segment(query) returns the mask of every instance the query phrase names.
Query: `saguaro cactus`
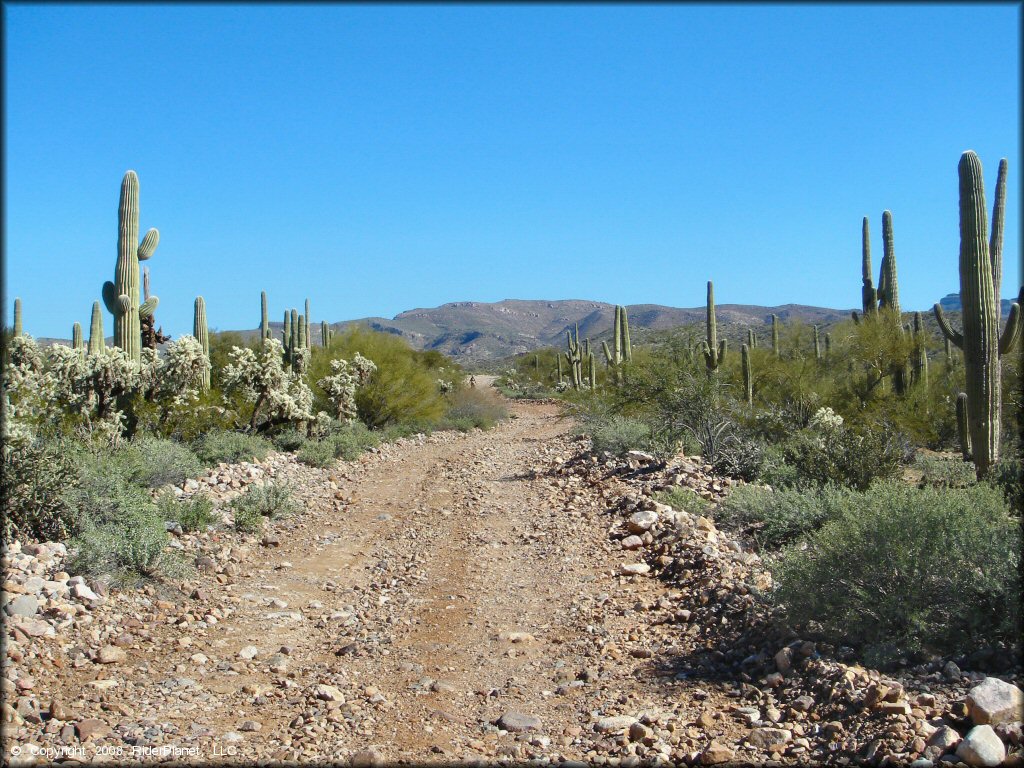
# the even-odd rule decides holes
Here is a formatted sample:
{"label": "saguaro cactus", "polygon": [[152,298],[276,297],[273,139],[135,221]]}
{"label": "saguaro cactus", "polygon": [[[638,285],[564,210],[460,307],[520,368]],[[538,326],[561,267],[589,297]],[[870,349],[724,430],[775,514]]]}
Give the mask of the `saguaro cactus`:
{"label": "saguaro cactus", "polygon": [[825,337],[825,354],[826,358],[830,357],[831,351],[832,342],[832,338],[830,333],[826,332]]}
{"label": "saguaro cactus", "polygon": [[621,364],[631,361],[631,346],[629,334],[627,310],[624,306],[616,305],[614,313],[613,336],[611,347],[607,342],[602,341],[602,348],[607,365],[615,369],[615,378],[617,382],[621,380]]}
{"label": "saguaro cactus", "polygon": [[567,342],[568,350],[565,355],[570,368],[570,374],[574,388],[579,389],[582,385],[582,357],[579,339],[578,322],[575,326],[575,334],[571,331],[567,331]]}
{"label": "saguaro cactus", "polygon": [[591,390],[596,390],[596,357],[592,352],[588,354],[589,368],[589,381]]}
{"label": "saguaro cactus", "polygon": [[284,350],[287,355],[291,342],[292,333],[291,328],[291,314],[289,310],[285,310],[284,315],[282,333],[282,343]]}
{"label": "saguaro cactus", "polygon": [[[204,297],[200,296],[195,299],[194,310],[194,318],[193,335],[199,341],[206,359],[209,360],[210,356],[208,327],[205,303]],[[210,369],[206,367],[200,385],[201,391],[208,391],[211,385],[210,376]]]}
{"label": "saguaro cactus", "polygon": [[22,317],[22,307],[20,298],[15,298],[14,305],[14,321],[13,334],[15,337],[19,337],[23,334]]}
{"label": "saguaro cactus", "polygon": [[865,316],[873,313],[877,307],[877,294],[872,281],[872,268],[870,246],[869,221],[865,215],[862,222],[862,309]]}
{"label": "saguaro cactus", "polygon": [[299,315],[298,318],[297,328],[296,349],[308,349],[308,337],[307,333],[308,327],[306,320],[308,319],[303,315]]}
{"label": "saguaro cactus", "polygon": [[261,312],[260,335],[261,340],[265,340],[271,338],[271,333],[268,315],[267,295],[265,291],[261,291]]}
{"label": "saguaro cactus", "polygon": [[88,352],[90,355],[102,353],[105,348],[105,344],[103,324],[103,319],[100,302],[96,301],[93,305],[92,311],[90,333],[88,348]]}
{"label": "saguaro cactus", "polygon": [[149,229],[140,244],[139,239],[139,181],[134,171],[128,170],[122,180],[119,208],[118,254],[115,271],[115,281],[104,283],[102,294],[108,310],[114,317],[114,344],[125,351],[136,362],[140,361],[141,347],[140,317],[152,315],[158,303],[158,298],[154,295],[140,305],[139,262],[149,259],[153,254],[159,242],[159,231],[154,228]]}
{"label": "saguaro cactus", "polygon": [[84,344],[81,325],[77,322],[73,323],[72,342],[72,348],[78,350],[84,350]]}
{"label": "saguaro cactus", "polygon": [[707,336],[702,345],[706,368],[709,374],[715,372],[724,360],[727,349],[727,340],[723,339],[719,342],[717,338],[717,330],[715,312],[713,282],[708,280],[707,287],[706,328]]}
{"label": "saguaro cactus", "polygon": [[333,332],[326,320],[321,320],[321,334],[322,346],[326,347],[330,344],[333,334]]}
{"label": "saguaro cactus", "polygon": [[896,318],[900,318],[900,309],[898,293],[898,285],[895,255],[892,216],[891,212],[887,210],[883,212],[883,245],[884,249],[878,288],[878,309],[883,310],[887,309],[892,311]]}
{"label": "saguaro cactus", "polygon": [[926,389],[928,384],[928,362],[925,332],[921,313],[915,311],[913,315],[913,331],[914,349],[912,355],[912,376],[914,384],[922,384]]}
{"label": "saguaro cactus", "polygon": [[958,434],[960,442],[963,461],[967,462],[972,460],[971,437],[968,418],[968,398],[967,394],[962,392],[958,394],[956,402],[956,418]]}
{"label": "saguaro cactus", "polygon": [[562,381],[562,376],[561,357],[560,355],[556,355],[556,383]]}
{"label": "saguaro cactus", "polygon": [[813,343],[815,359],[820,360],[822,356],[820,343],[819,336],[819,330],[816,324],[813,328]]}
{"label": "saguaro cactus", "polygon": [[[947,321],[939,304],[934,305],[933,310],[943,334],[963,352],[966,388],[966,403],[967,423],[972,456],[980,480],[999,459],[1001,388],[1001,356],[1013,349],[1021,332],[1020,304],[1024,302],[1024,287],[1020,292],[1018,300],[1012,304],[1010,315],[1001,336],[999,330],[999,298],[995,287],[1001,280],[1002,223],[1005,200],[1005,159],[1000,162],[1000,182],[1004,187],[1003,193],[997,191],[991,243],[986,238],[988,228],[981,161],[972,150],[962,154],[958,167],[959,183],[960,247],[959,262],[963,333],[956,332]],[[992,259],[993,250],[1000,258]]]}
{"label": "saguaro cactus", "polygon": [[741,346],[741,353],[742,369],[745,397],[749,407],[753,405],[753,386],[750,356],[750,348],[746,343]]}
{"label": "saguaro cactus", "polygon": [[773,351],[776,356],[780,356],[779,339],[779,323],[777,315],[773,314],[771,315],[772,337],[772,347]]}
{"label": "saguaro cactus", "polygon": [[305,342],[303,346],[309,351],[311,348],[311,325],[310,300],[305,298],[304,330],[303,337]]}

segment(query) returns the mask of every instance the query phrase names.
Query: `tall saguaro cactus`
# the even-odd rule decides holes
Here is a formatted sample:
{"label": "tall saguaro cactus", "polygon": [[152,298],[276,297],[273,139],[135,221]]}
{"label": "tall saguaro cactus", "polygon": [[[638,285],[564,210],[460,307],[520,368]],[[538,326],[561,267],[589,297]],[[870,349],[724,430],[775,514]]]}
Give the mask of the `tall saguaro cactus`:
{"label": "tall saguaro cactus", "polygon": [[623,306],[616,305],[614,315],[612,345],[602,340],[602,348],[607,366],[615,368],[615,378],[617,382],[621,380],[621,364],[631,361],[632,356],[628,325],[627,309]]}
{"label": "tall saguaro cactus", "polygon": [[742,369],[745,397],[748,406],[753,406],[753,385],[750,356],[750,348],[746,343],[741,346],[741,355]]}
{"label": "tall saguaro cactus", "polygon": [[991,243],[986,237],[988,228],[981,160],[972,150],[962,154],[958,167],[959,183],[960,247],[959,262],[963,332],[957,332],[948,323],[939,304],[934,305],[933,310],[943,334],[963,352],[966,387],[966,414],[972,456],[979,479],[983,478],[999,459],[1001,388],[1001,356],[1013,349],[1021,332],[1020,304],[1024,302],[1024,286],[1012,308],[1002,335],[999,330],[999,297],[995,289],[1001,280],[1002,223],[1005,200],[1005,159],[1001,161],[999,178],[1004,190],[996,196]]}
{"label": "tall saguaro cactus", "polygon": [[925,332],[921,313],[915,311],[913,315],[913,337],[914,345],[912,361],[912,379],[915,384],[922,384],[927,390],[928,382],[928,362]]}
{"label": "tall saguaro cactus", "polygon": [[310,300],[306,298],[304,307],[305,309],[304,320],[304,331],[303,335],[305,342],[304,346],[307,350],[311,350],[312,343],[311,326]]}
{"label": "tall saguaro cactus", "polygon": [[567,344],[568,350],[565,354],[569,367],[572,384],[575,389],[580,389],[582,386],[582,358],[581,347],[579,341],[578,322],[575,326],[575,334],[571,331],[567,331]]}
{"label": "tall saguaro cactus", "polygon": [[818,326],[814,324],[813,329],[813,343],[815,359],[820,360],[822,356],[821,349]]}
{"label": "tall saguaro cactus", "polygon": [[91,319],[90,334],[88,348],[88,355],[100,354],[104,351],[105,347],[104,331],[103,326],[103,319],[100,302],[96,301],[93,305]]}
{"label": "tall saguaro cactus", "polygon": [[715,312],[713,282],[708,280],[707,285],[706,328],[706,339],[702,345],[706,368],[709,374],[715,372],[724,360],[727,349],[727,340],[723,338],[719,343],[717,336],[717,328]]}
{"label": "tall saguaro cactus", "polygon": [[864,217],[862,223],[862,309],[865,316],[874,312],[877,307],[877,292],[873,284],[870,244],[869,222],[868,217]]}
{"label": "tall saguaro cactus", "polygon": [[[195,299],[194,310],[194,318],[193,335],[199,341],[206,359],[209,360],[210,356],[208,327],[205,303],[204,297],[200,296]],[[208,391],[211,385],[210,376],[210,369],[206,367],[200,385],[201,391]]]}
{"label": "tall saguaro cactus", "polygon": [[72,348],[76,350],[84,350],[84,344],[81,324],[77,322],[73,323],[72,342]]}
{"label": "tall saguaro cactus", "polygon": [[780,354],[779,337],[779,323],[777,315],[773,314],[771,316],[771,324],[772,328],[771,332],[772,338],[772,349],[777,358]]}
{"label": "tall saguaro cactus", "polygon": [[154,228],[149,229],[140,244],[139,237],[139,177],[130,169],[123,177],[120,196],[118,223],[118,256],[115,269],[115,281],[104,283],[102,294],[107,308],[114,317],[114,344],[121,348],[137,363],[141,358],[141,336],[140,317],[152,315],[158,303],[158,298],[154,295],[140,305],[140,281],[139,262],[149,259],[153,254],[159,242],[159,231]]}
{"label": "tall saguaro cactus", "polygon": [[267,296],[265,291],[261,291],[261,313],[260,334],[261,342],[271,338],[271,333],[268,316]]}
{"label": "tall saguaro cactus", "polygon": [[326,320],[321,320],[321,339],[323,347],[328,347],[333,336],[333,332]]}
{"label": "tall saguaro cactus", "polygon": [[22,307],[20,298],[15,298],[14,305],[14,319],[13,334],[15,337],[19,337],[23,334],[22,317]]}

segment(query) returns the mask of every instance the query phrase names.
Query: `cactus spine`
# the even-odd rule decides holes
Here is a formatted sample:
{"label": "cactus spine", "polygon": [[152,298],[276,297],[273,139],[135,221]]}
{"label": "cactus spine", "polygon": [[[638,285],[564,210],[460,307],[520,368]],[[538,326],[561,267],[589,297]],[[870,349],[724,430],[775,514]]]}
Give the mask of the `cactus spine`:
{"label": "cactus spine", "polygon": [[123,177],[119,202],[118,255],[115,271],[115,281],[104,283],[102,294],[108,310],[114,317],[114,344],[124,350],[133,361],[139,362],[141,354],[141,331],[140,318],[152,315],[158,303],[158,298],[154,295],[140,305],[139,262],[149,259],[153,254],[159,242],[159,231],[154,228],[149,229],[140,244],[139,239],[139,185],[138,178],[134,171],[129,170]]}
{"label": "cactus spine", "polygon": [[[1012,304],[1009,318],[1001,336],[999,330],[999,298],[994,288],[1002,279],[993,270],[1001,267],[1003,207],[1005,203],[1005,191],[996,195],[991,244],[985,237],[988,228],[981,161],[973,151],[966,151],[958,164],[960,231],[961,237],[959,261],[963,332],[958,334],[948,323],[939,304],[934,305],[933,310],[943,334],[963,352],[965,370],[967,423],[972,455],[978,478],[984,478],[999,458],[1001,390],[1001,356],[1014,348],[1020,332],[1020,305],[1024,298],[1024,287],[1020,292],[1018,300]],[[1005,188],[1004,159],[1000,164],[1000,181]],[[992,250],[1001,255],[997,262],[992,259]]]}
{"label": "cactus spine", "polygon": [[771,315],[772,337],[772,348],[774,353],[777,357],[780,355],[779,342],[779,324],[777,315],[773,314]]}
{"label": "cactus spine", "polygon": [[[208,361],[210,356],[209,343],[209,336],[205,303],[204,297],[200,296],[195,299],[194,310],[194,319],[193,334],[200,344],[203,350],[204,355]],[[203,391],[208,391],[211,385],[210,378],[210,369],[206,367],[199,387]]]}
{"label": "cactus spine", "polygon": [[746,343],[741,346],[741,352],[742,370],[745,396],[748,406],[753,406],[753,386],[750,356],[750,348]]}
{"label": "cactus spine", "polygon": [[84,344],[81,325],[77,322],[73,323],[72,342],[72,348],[78,350],[84,350]]}
{"label": "cactus spine", "polygon": [[727,349],[727,341],[723,338],[720,343],[717,338],[717,329],[715,313],[713,282],[709,280],[707,284],[706,329],[707,336],[702,345],[706,368],[709,374],[715,372],[724,360]]}
{"label": "cactus spine", "polygon": [[22,307],[20,298],[15,298],[14,305],[14,327],[13,334],[15,337],[19,337],[23,334],[22,317]]}
{"label": "cactus spine", "polygon": [[88,354],[92,355],[102,353],[105,348],[104,332],[103,325],[103,319],[100,302],[96,301],[93,305],[92,311],[89,342],[88,347]]}
{"label": "cactus spine", "polygon": [[261,312],[260,335],[261,340],[265,340],[271,338],[271,333],[268,315],[267,295],[264,290],[261,294]]}

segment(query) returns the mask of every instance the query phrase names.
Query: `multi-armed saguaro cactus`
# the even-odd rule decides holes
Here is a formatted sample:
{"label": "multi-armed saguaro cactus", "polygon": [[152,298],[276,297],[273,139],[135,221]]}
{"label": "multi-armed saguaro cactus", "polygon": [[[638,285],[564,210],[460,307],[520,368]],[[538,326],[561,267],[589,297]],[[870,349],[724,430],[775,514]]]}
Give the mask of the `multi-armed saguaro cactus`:
{"label": "multi-armed saguaro cactus", "polygon": [[271,338],[271,333],[268,315],[267,295],[264,290],[261,294],[261,312],[260,335],[261,340],[264,341]]}
{"label": "multi-armed saguaro cactus", "polygon": [[772,350],[776,356],[780,356],[779,337],[779,323],[777,315],[773,314],[771,316]]}
{"label": "multi-armed saguaro cactus", "polygon": [[19,337],[23,334],[22,317],[22,307],[20,298],[15,298],[14,305],[14,319],[13,334],[15,337]]}
{"label": "multi-armed saguaro cactus", "polygon": [[753,385],[750,356],[750,348],[746,343],[741,346],[741,358],[745,397],[749,407],[753,405]]}
{"label": "multi-armed saguaro cactus", "polygon": [[[208,361],[210,356],[208,327],[205,303],[204,297],[200,296],[195,299],[194,310],[194,318],[193,335],[199,342],[201,346],[205,357]],[[208,391],[211,385],[210,376],[210,369],[206,366],[200,384],[201,391]]]}
{"label": "multi-armed saguaro cactus", "polygon": [[[892,213],[887,210],[883,212],[883,254],[877,290],[872,283],[869,232],[867,216],[863,218],[862,235],[862,308],[864,318],[874,314],[881,310],[889,309],[898,321],[900,316],[896,262],[895,256]],[[861,315],[854,310],[852,317],[855,322],[860,322]]]}
{"label": "multi-armed saguaro cactus", "polygon": [[569,365],[573,388],[580,389],[582,385],[582,358],[581,347],[579,341],[578,322],[575,326],[575,334],[571,331],[567,331],[567,341],[568,351],[564,354]]}
{"label": "multi-armed saguaro cactus", "polygon": [[81,324],[77,322],[73,323],[72,342],[72,348],[78,350],[84,350],[84,344]]}
{"label": "multi-armed saguaro cactus", "polygon": [[88,348],[88,355],[101,354],[105,348],[105,344],[103,324],[103,318],[100,304],[97,300],[93,305],[92,311],[90,333]]}
{"label": "multi-armed saguaro cactus", "polygon": [[141,338],[140,317],[152,315],[158,303],[158,298],[154,295],[140,305],[140,283],[139,262],[149,259],[153,254],[159,242],[159,232],[154,227],[148,230],[143,240],[139,243],[139,181],[134,171],[128,170],[122,181],[119,209],[118,255],[115,271],[115,281],[104,283],[102,294],[106,307],[114,317],[114,344],[121,348],[137,363],[141,358]]}
{"label": "multi-armed saguaro cactus", "polygon": [[707,370],[709,374],[715,372],[724,360],[727,349],[727,340],[723,338],[719,343],[717,336],[717,329],[715,312],[713,282],[708,280],[707,287],[706,330],[706,339],[702,344],[702,349]]}
{"label": "multi-armed saguaro cactus", "polygon": [[1006,191],[1006,159],[1000,161],[990,243],[986,238],[988,228],[981,161],[973,151],[966,151],[958,164],[959,186],[960,246],[959,263],[963,332],[957,332],[950,326],[939,304],[934,305],[934,313],[944,335],[963,352],[966,387],[966,409],[971,452],[979,479],[987,475],[990,469],[999,459],[1001,393],[1001,356],[1013,349],[1021,332],[1020,304],[1024,302],[1024,286],[1011,308],[1010,315],[1001,336],[999,330],[999,297],[997,289],[1001,282],[1002,225]]}
{"label": "multi-armed saguaro cactus", "polygon": [[621,364],[631,361],[631,346],[629,334],[627,310],[624,306],[616,305],[614,314],[613,333],[613,338],[611,347],[606,341],[602,341],[602,348],[607,365],[615,369],[616,382],[621,380]]}

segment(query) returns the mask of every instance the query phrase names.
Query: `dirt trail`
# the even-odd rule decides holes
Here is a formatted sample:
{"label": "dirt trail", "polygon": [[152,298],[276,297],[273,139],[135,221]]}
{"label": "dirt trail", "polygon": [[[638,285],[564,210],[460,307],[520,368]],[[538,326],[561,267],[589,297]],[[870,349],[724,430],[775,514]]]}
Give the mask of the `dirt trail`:
{"label": "dirt trail", "polygon": [[[553,404],[513,403],[513,419],[488,432],[438,436],[321,472],[303,467],[305,513],[277,523],[263,543],[226,538],[216,556],[234,567],[200,574],[174,601],[155,594],[125,593],[94,609],[93,622],[37,656],[33,684],[42,708],[54,697],[65,704],[67,722],[100,721],[95,739],[52,726],[39,743],[85,744],[87,759],[102,745],[115,745],[114,758],[139,757],[139,750],[171,746],[193,750],[177,756],[189,761],[275,759],[441,760],[470,757],[583,757],[593,746],[595,720],[608,714],[681,706],[672,681],[650,674],[634,676],[652,652],[628,653],[642,639],[631,630],[631,606],[657,600],[664,590],[655,579],[619,577],[620,563],[638,559],[610,543],[600,490],[550,473],[568,457],[568,424]],[[115,664],[96,664],[95,647],[112,641],[128,656]]]}

